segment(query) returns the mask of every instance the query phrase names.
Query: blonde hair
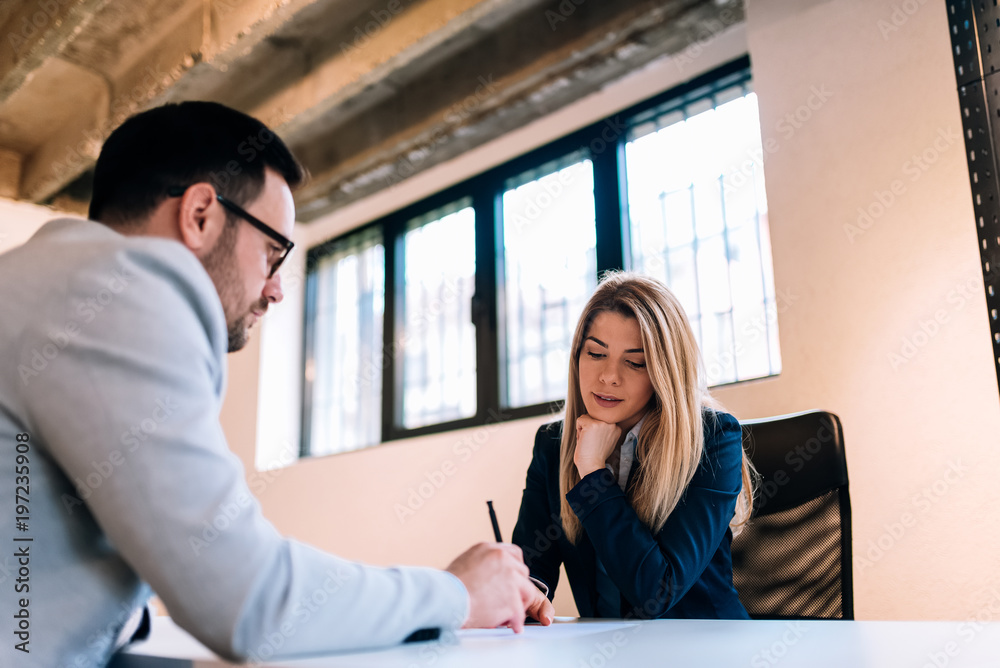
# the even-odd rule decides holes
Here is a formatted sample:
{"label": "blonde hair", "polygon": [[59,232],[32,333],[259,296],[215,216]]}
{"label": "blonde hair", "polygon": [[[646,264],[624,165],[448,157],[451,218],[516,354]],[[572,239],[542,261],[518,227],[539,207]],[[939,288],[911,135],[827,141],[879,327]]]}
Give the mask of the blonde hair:
{"label": "blonde hair", "polygon": [[[630,502],[639,517],[655,534],[661,529],[692,479],[702,458],[704,443],[702,408],[716,406],[708,391],[697,342],[681,303],[664,284],[652,278],[629,272],[608,272],[583,310],[572,340],[568,385],[560,453],[561,518],[567,538],[575,543],[582,529],[579,519],[570,507],[565,495],[581,481],[574,460],[576,441],[575,421],[585,410],[579,382],[579,359],[585,337],[595,317],[602,312],[617,313],[637,320],[640,329],[646,365],[654,392],[650,410],[640,430],[635,455],[643,464]],[[742,487],[731,527],[735,536],[749,518],[753,505],[751,477],[753,470],[744,450],[742,461]]]}

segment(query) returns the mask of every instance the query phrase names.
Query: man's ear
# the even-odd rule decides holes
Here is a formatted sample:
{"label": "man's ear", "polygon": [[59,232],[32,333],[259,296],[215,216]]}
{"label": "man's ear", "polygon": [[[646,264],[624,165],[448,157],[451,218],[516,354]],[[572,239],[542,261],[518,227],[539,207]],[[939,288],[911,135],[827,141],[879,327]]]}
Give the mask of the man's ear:
{"label": "man's ear", "polygon": [[221,207],[214,207],[216,193],[215,188],[208,182],[198,182],[189,187],[181,198],[178,213],[178,225],[181,241],[199,257],[205,252],[213,247],[225,224],[225,214]]}

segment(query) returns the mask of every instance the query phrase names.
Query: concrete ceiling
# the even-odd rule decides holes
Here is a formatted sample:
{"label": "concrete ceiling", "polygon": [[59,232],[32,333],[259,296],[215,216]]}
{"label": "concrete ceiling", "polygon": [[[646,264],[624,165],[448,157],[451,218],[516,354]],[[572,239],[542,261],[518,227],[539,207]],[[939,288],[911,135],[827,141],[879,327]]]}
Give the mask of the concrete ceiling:
{"label": "concrete ceiling", "polygon": [[0,1],[0,9],[0,173],[0,196],[53,204],[66,210],[85,211],[92,168],[104,137],[131,113],[166,102],[194,99],[218,101],[254,115],[277,130],[311,171],[312,181],[296,195],[300,219],[307,221],[477,146],[586,95],[657,58],[680,51],[744,19],[741,0],[51,0]]}

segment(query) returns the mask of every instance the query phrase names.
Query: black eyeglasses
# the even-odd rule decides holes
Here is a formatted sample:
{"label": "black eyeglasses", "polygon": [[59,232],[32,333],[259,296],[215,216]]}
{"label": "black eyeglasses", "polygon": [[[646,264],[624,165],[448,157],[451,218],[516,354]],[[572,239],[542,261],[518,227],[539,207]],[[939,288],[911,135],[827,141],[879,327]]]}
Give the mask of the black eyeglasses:
{"label": "black eyeglasses", "polygon": [[[282,249],[279,256],[272,264],[268,278],[273,277],[294,246],[293,242],[236,204],[221,195],[216,194],[216,200],[225,208],[246,221],[280,245]],[[187,187],[175,186],[168,189],[167,194],[171,197],[180,197],[186,192]]]}

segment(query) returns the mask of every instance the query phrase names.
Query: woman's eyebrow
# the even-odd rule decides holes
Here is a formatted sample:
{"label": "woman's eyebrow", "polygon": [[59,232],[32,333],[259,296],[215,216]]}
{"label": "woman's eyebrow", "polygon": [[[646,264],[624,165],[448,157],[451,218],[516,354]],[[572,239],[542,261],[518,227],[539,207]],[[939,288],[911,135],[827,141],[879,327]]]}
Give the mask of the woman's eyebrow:
{"label": "woman's eyebrow", "polygon": [[[607,344],[593,336],[588,336],[586,340],[591,340],[599,345],[604,348],[608,348]],[[629,349],[625,351],[626,354],[631,353],[644,353],[644,350],[641,348],[636,348],[632,349]]]}

